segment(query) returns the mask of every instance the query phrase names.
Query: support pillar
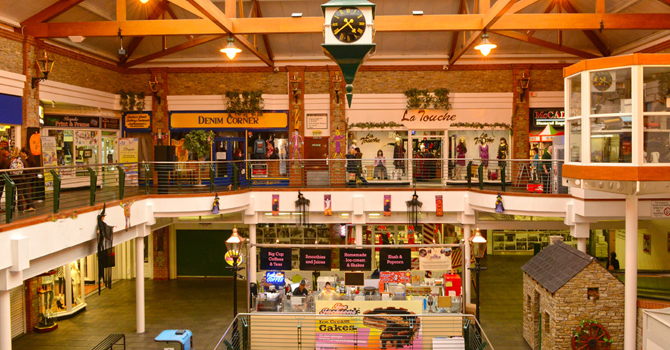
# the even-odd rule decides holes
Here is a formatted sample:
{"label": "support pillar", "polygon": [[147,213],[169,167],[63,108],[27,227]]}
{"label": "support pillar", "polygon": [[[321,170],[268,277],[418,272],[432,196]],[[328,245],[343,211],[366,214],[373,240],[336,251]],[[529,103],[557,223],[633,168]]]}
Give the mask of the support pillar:
{"label": "support pillar", "polygon": [[358,245],[362,245],[363,243],[363,226],[359,224],[355,225],[355,244]]}
{"label": "support pillar", "polygon": [[2,290],[0,293],[0,349],[4,349],[11,350],[12,346],[11,325],[11,317],[10,312],[11,308],[10,297],[10,290]]}
{"label": "support pillar", "polygon": [[[71,298],[73,292],[72,287],[72,278],[71,267],[69,263],[64,266],[65,288],[65,303],[67,312],[71,312],[73,307],[72,302],[72,296]],[[106,287],[109,288],[109,286]]]}
{"label": "support pillar", "polygon": [[625,230],[626,234],[625,243],[626,250],[625,257],[625,296],[624,341],[624,350],[636,350],[637,324],[637,279],[638,267],[637,262],[638,242],[638,199],[636,194],[626,196],[625,206],[626,210],[625,221]]}
{"label": "support pillar", "polygon": [[464,250],[463,259],[464,259],[462,268],[465,282],[465,298],[466,305],[471,303],[471,288],[472,284],[471,279],[471,272],[469,268],[471,259],[471,248],[469,243],[471,236],[471,225],[467,224],[463,226],[464,236]]}
{"label": "support pillar", "polygon": [[143,237],[135,237],[136,249],[136,299],[136,321],[137,333],[145,333],[145,312],[144,267],[144,241]]}
{"label": "support pillar", "polygon": [[571,236],[577,238],[577,243],[578,243],[577,247],[580,252],[586,253],[587,251],[586,240],[589,236],[590,224],[588,223],[574,223],[574,225],[570,226],[570,232]]}
{"label": "support pillar", "polygon": [[[256,283],[257,279],[257,256],[256,258],[257,251],[257,247],[253,246],[249,248],[249,256],[247,260],[248,264],[249,274],[249,283]],[[257,243],[256,233],[257,225],[255,224],[249,224],[249,244],[253,245]]]}

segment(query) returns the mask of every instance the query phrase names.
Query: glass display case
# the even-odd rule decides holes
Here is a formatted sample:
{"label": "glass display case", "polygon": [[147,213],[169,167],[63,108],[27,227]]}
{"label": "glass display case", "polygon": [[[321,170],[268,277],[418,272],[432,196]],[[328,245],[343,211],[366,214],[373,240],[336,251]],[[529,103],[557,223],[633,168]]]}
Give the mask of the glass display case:
{"label": "glass display case", "polygon": [[55,304],[54,300],[55,286],[55,277],[56,271],[50,271],[37,277],[37,297],[39,305],[38,314],[38,322],[35,327],[35,331],[40,332],[46,332],[54,330],[58,327],[56,320],[57,317],[54,311]]}
{"label": "glass display case", "polygon": [[81,264],[81,259],[60,267],[52,271],[54,275],[54,301],[50,308],[51,312],[57,317],[67,316],[76,313],[85,308],[85,285],[82,277]]}

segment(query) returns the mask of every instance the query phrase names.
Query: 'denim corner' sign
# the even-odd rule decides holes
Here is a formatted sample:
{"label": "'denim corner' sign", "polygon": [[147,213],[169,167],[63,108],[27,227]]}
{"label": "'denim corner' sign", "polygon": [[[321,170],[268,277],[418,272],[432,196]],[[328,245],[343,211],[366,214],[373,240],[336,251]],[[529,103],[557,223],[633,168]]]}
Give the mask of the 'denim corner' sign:
{"label": "'denim corner' sign", "polygon": [[272,113],[263,113],[262,115],[244,114],[235,114],[220,112],[172,112],[170,116],[170,126],[174,129],[231,129],[236,128],[251,129],[264,128],[262,129],[277,128],[288,128],[288,115],[286,112]]}

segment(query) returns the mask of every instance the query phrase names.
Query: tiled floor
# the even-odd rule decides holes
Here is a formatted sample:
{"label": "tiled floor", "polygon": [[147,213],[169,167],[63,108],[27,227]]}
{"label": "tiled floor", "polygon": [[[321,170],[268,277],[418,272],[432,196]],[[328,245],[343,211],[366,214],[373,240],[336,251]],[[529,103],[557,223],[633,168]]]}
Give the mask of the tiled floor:
{"label": "tiled floor", "polygon": [[[88,309],[71,319],[60,321],[58,329],[53,332],[41,334],[33,333],[20,337],[13,342],[13,350],[89,350],[110,333],[126,333],[128,349],[156,349],[153,339],[163,330],[181,328],[193,331],[195,348],[212,350],[232,320],[232,280],[220,280],[180,279],[169,281],[157,281],[147,280],[145,286],[146,314],[146,333],[135,334],[135,281],[121,281],[114,284],[112,290],[104,290],[100,297],[96,295],[87,298]],[[482,265],[490,268],[481,274],[482,298],[480,316],[485,331],[496,350],[519,350],[530,349],[522,337],[522,273],[520,268],[531,256],[490,256],[482,260]],[[238,310],[246,310],[244,285],[240,282]]]}

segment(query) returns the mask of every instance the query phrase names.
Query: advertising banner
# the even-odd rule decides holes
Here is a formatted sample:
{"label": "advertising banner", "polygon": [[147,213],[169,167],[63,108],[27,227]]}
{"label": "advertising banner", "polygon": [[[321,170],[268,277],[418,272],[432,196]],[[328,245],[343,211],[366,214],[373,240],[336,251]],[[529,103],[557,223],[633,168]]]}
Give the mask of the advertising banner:
{"label": "advertising banner", "polygon": [[452,266],[451,265],[452,252],[451,248],[419,248],[419,260],[420,270],[451,270]]}
{"label": "advertising banner", "polygon": [[147,113],[129,113],[124,115],[124,125],[126,129],[151,129],[151,115]]}
{"label": "advertising banner", "polygon": [[340,271],[371,271],[371,262],[372,258],[370,249],[348,249],[340,248]]}
{"label": "advertising banner", "polygon": [[329,194],[325,194],[324,197],[324,216],[332,216],[332,204],[331,195]]}
{"label": "advertising banner", "polygon": [[442,217],[443,215],[443,196],[441,195],[436,195],[436,216],[438,217]]}
{"label": "advertising banner", "polygon": [[411,249],[405,249],[381,248],[380,251],[379,261],[380,265],[379,264],[380,271],[403,271],[411,269]]}
{"label": "advertising banner", "polygon": [[118,142],[119,152],[119,162],[123,164],[122,166],[126,174],[126,185],[138,185],[138,171],[139,149],[139,140],[136,138],[120,138]]}
{"label": "advertising banner", "polygon": [[[42,158],[44,167],[54,166],[58,166],[57,157],[57,150],[56,141],[55,137],[51,136],[42,136],[41,138]],[[49,172],[45,172],[45,190],[47,193],[53,191],[54,182],[53,181],[53,175]]]}
{"label": "advertising banner", "polygon": [[315,249],[301,248],[300,251],[300,270],[317,271],[331,271],[331,259],[332,257],[330,249]]}
{"label": "advertising banner", "polygon": [[272,197],[272,205],[271,203],[272,216],[278,216],[279,214],[279,195],[277,194],[273,194]]}
{"label": "advertising banner", "polygon": [[292,270],[292,252],[291,248],[260,248],[260,270],[272,270],[277,271]]}
{"label": "advertising banner", "polygon": [[411,283],[411,273],[408,271],[380,271],[380,283]]}
{"label": "advertising banner", "polygon": [[[423,309],[423,304],[420,300],[406,301],[334,301],[318,300],[316,304],[316,313],[324,317],[317,317],[316,324],[316,350],[344,349],[422,349],[422,326],[420,316]],[[328,317],[324,315],[344,315],[347,317]]]}
{"label": "advertising banner", "polygon": [[391,216],[391,195],[384,195],[384,199],[383,208],[384,216]]}

